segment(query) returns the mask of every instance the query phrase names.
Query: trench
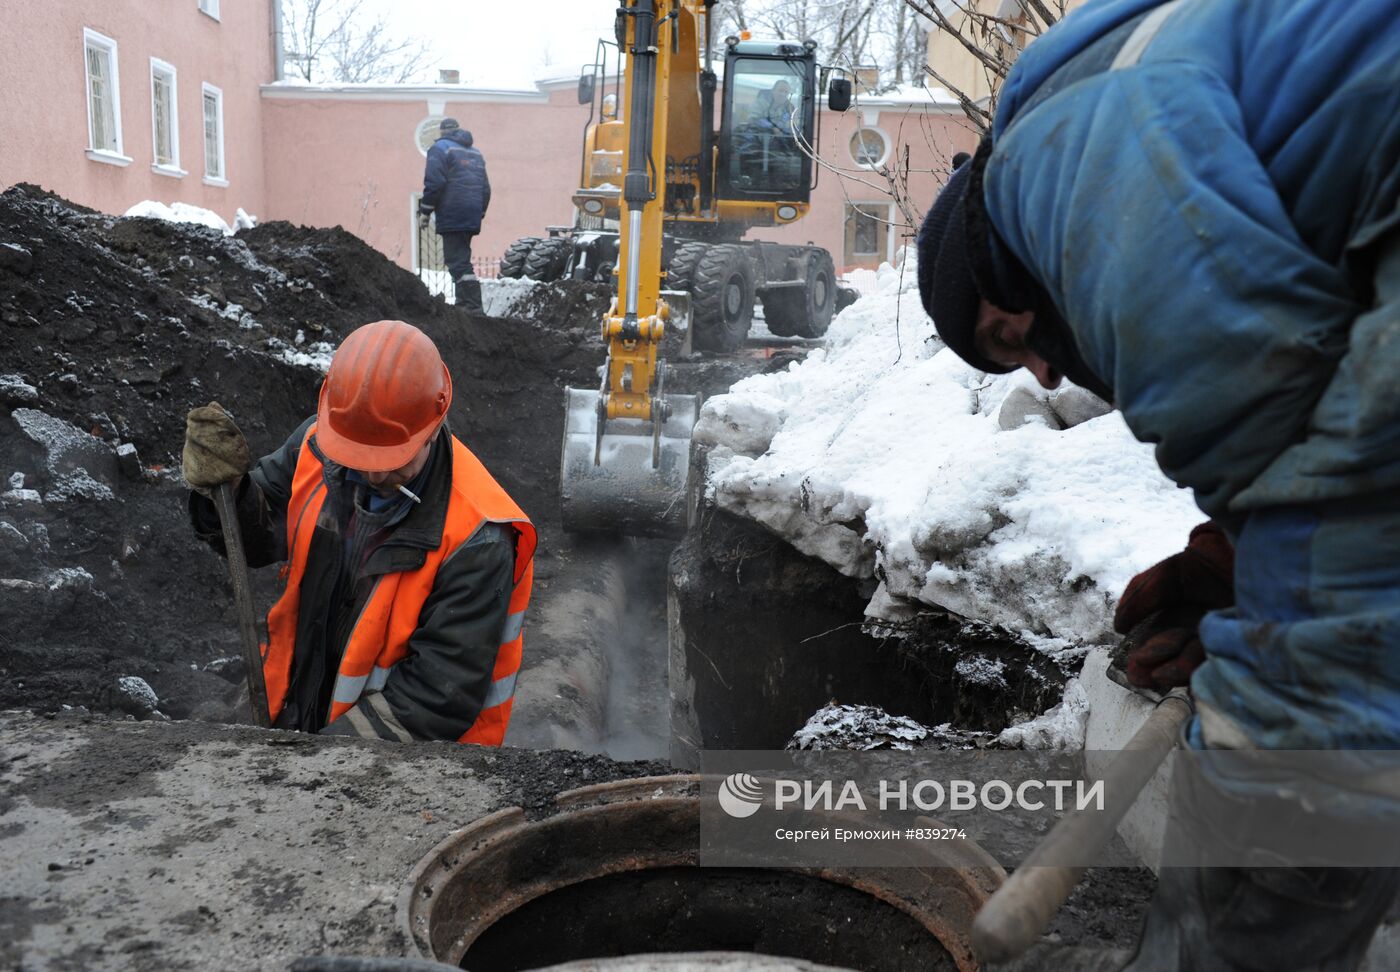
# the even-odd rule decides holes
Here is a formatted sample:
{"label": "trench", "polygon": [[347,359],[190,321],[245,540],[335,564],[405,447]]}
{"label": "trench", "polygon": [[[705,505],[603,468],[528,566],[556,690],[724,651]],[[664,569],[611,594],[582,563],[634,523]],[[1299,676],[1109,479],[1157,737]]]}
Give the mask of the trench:
{"label": "trench", "polygon": [[[525,318],[479,319],[429,298],[421,283],[346,232],[269,223],[232,239],[201,228],[102,216],[23,185],[0,194],[0,238],[24,241],[35,261],[23,274],[0,267],[0,454],[33,494],[0,499],[0,624],[7,633],[0,706],[52,710],[71,705],[123,717],[248,722],[235,614],[224,559],[191,537],[178,466],[186,410],[215,398],[236,416],[256,456],[272,451],[313,410],[322,373],[305,363],[369,320],[402,319],[420,327],[436,341],[455,378],[450,425],[534,520],[541,537],[522,673],[507,745],[602,752],[621,759],[666,757],[685,769],[700,749],[781,748],[814,711],[831,700],[879,706],[932,725],[945,721],[990,730],[1045,706],[1057,683],[1028,677],[1004,690],[961,686],[947,674],[964,634],[932,627],[900,642],[869,635],[860,622],[869,591],[755,527],[706,510],[681,544],[566,535],[559,520],[557,484],[564,386],[591,387],[602,356],[595,329],[608,293],[584,285],[540,293]],[[909,898],[894,875],[879,887],[856,875],[706,873],[683,855],[659,852],[658,821],[639,828],[635,821],[575,832],[574,840],[518,856],[495,888],[516,905],[505,913],[481,898],[476,913],[463,904],[473,882],[449,883],[411,935],[424,955],[446,955],[423,942],[458,940],[468,912],[495,916],[478,929],[481,967],[534,947],[533,963],[642,949],[754,949],[865,968],[933,967],[958,949],[958,919]],[[784,367],[803,346],[763,337],[740,354],[678,360],[667,385],[678,392],[714,396],[749,374]],[[41,413],[65,428],[55,441],[36,439],[19,422],[29,412]],[[276,595],[276,567],[255,571],[254,587],[262,611]],[[563,924],[577,931],[566,957],[559,936],[540,931]],[[629,838],[605,859],[588,856],[610,836]],[[134,697],[122,687],[133,676],[148,685],[150,699]],[[560,876],[558,862],[592,860],[585,870]],[[689,827],[692,804],[676,805],[670,815]],[[694,848],[695,834],[684,827],[671,833]],[[851,925],[884,928],[881,936],[850,932]]]}

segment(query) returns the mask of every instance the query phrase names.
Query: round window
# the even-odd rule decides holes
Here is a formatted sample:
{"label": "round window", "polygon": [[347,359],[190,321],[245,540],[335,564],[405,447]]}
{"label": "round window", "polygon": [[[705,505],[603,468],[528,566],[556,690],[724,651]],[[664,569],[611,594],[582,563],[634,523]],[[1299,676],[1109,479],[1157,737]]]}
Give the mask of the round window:
{"label": "round window", "polygon": [[863,128],[855,132],[850,141],[849,146],[851,156],[857,164],[872,168],[882,165],[889,154],[889,141],[882,131],[871,128]]}
{"label": "round window", "polygon": [[418,149],[425,157],[432,144],[439,138],[439,127],[442,120],[448,116],[440,115],[431,115],[420,122],[416,129],[415,138]]}

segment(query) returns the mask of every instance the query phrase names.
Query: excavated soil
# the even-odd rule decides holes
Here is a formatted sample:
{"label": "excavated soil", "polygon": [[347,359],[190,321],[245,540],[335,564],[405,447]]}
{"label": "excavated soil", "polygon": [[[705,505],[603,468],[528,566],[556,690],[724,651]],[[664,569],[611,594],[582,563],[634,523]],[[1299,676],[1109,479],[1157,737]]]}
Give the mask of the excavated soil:
{"label": "excavated soil", "polygon": [[[451,428],[473,449],[540,528],[535,600],[548,600],[551,584],[577,582],[579,553],[560,529],[557,486],[565,386],[595,387],[603,352],[597,324],[611,297],[602,285],[566,282],[535,288],[515,318],[479,318],[430,296],[419,279],[342,229],[307,228],[274,221],[229,237],[206,227],[108,216],[70,204],[34,186],[20,184],[0,196],[0,708],[84,706],[92,710],[243,721],[235,703],[244,678],[226,564],[191,536],[178,467],[186,411],[214,399],[234,414],[257,456],[272,449],[314,409],[328,355],[350,330],[378,319],[409,320],[434,338],[455,378]],[[714,394],[744,375],[785,365],[786,358],[761,349],[735,356],[696,356],[671,368],[668,390]],[[274,570],[254,571],[255,598],[265,608],[276,594]]]}
{"label": "excavated soil", "polygon": [[[418,279],[343,230],[310,229],[272,222],[229,239],[214,230],[147,219],[117,219],[79,208],[30,185],[0,193],[0,283],[0,562],[0,708],[78,706],[143,714],[150,706],[117,680],[134,674],[152,685],[165,715],[227,718],[242,672],[225,562],[193,539],[185,517],[186,494],[176,475],[186,410],[215,398],[236,416],[256,455],[272,449],[314,409],[322,363],[346,332],[385,317],[408,320],[434,337],[456,379],[451,424],[542,528],[544,560],[558,544],[557,477],[564,385],[591,385],[602,354],[592,326],[557,324],[598,297],[563,284],[533,298],[542,324],[524,320],[477,318],[430,297]],[[273,591],[270,569],[255,578],[260,603],[268,604]]]}

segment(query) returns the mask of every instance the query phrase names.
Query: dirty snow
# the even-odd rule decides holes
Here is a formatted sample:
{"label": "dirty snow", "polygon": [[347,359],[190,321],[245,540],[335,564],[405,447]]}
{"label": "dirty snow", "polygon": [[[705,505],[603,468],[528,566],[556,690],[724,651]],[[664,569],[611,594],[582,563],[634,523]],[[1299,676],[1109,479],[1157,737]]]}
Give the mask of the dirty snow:
{"label": "dirty snow", "polygon": [[[145,200],[130,207],[123,215],[128,217],[154,218],[179,223],[192,223],[219,230],[226,236],[232,236],[234,231],[224,219],[210,210],[182,202],[176,202],[169,205],[154,200]],[[250,227],[253,221],[241,208],[237,212]]]}
{"label": "dirty snow", "polygon": [[26,381],[23,376],[15,374],[0,374],[0,401],[9,404],[27,404],[37,402],[39,397],[37,388]]}
{"label": "dirty snow", "polygon": [[[538,285],[539,281],[523,278],[479,278],[482,294],[483,311],[487,316],[498,317],[510,316],[516,305]],[[441,295],[451,303],[455,303],[455,288],[449,271],[443,270],[419,269],[418,275],[433,296]]]}
{"label": "dirty snow", "polygon": [[931,748],[981,748],[993,741],[989,733],[955,729],[950,723],[933,726],[924,725],[909,717],[892,714],[879,707],[866,705],[848,705],[831,702],[812,715],[804,726],[791,737],[785,748],[790,751],[818,751],[841,750],[860,751],[883,750],[908,751]]}
{"label": "dirty snow", "polygon": [[1066,684],[1062,702],[1041,715],[1009,727],[998,734],[997,743],[1004,748],[1035,750],[1077,751],[1083,748],[1087,728],[1090,706],[1087,694],[1077,677]]}
{"label": "dirty snow", "polygon": [[[312,368],[322,373],[328,371],[336,347],[328,342],[314,342],[304,347],[294,347],[275,337],[269,337],[266,343],[269,352],[281,360],[294,366]],[[297,331],[298,345],[304,338],[303,332]]]}
{"label": "dirty snow", "polygon": [[1176,488],[1158,471],[1150,447],[1136,442],[1116,411],[1060,431],[1035,422],[1003,431],[996,422],[1001,401],[1015,388],[1048,398],[1026,373],[994,377],[972,369],[943,347],[919,301],[912,253],[902,267],[881,266],[873,289],[835,319],[824,347],[780,373],[750,377],[703,406],[695,439],[710,446],[707,491],[719,507],[762,524],[851,577],[881,577],[887,604],[870,608],[879,617],[901,600],[939,607],[1064,645],[1109,642],[1114,601],[1133,574],[1179,549],[1191,527],[1203,519],[1187,492]]}

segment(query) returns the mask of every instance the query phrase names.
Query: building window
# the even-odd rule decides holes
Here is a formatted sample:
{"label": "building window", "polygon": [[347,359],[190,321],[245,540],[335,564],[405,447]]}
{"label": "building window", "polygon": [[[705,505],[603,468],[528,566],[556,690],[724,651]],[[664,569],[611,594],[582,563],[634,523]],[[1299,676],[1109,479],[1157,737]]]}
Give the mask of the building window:
{"label": "building window", "polygon": [[176,70],[172,65],[155,58],[151,58],[151,82],[153,137],[153,169],[162,174],[184,176],[184,172],[180,170]]}
{"label": "building window", "polygon": [[844,260],[846,266],[875,264],[884,259],[888,259],[890,208],[889,203],[860,203],[846,205]]}
{"label": "building window", "polygon": [[205,182],[215,185],[226,186],[225,149],[224,140],[222,91],[218,88],[206,83],[203,86],[203,124],[204,138]]}
{"label": "building window", "polygon": [[84,28],[85,63],[89,130],[88,156],[93,160],[125,165],[132,161],[123,155],[119,90],[117,44],[113,39]]}
{"label": "building window", "polygon": [[200,11],[216,20],[220,20],[220,0],[198,0],[198,7]]}
{"label": "building window", "polygon": [[426,156],[427,152],[440,136],[439,126],[445,115],[430,115],[419,123],[415,131],[415,141],[420,153]]}
{"label": "building window", "polygon": [[860,128],[852,137],[849,144],[850,153],[854,161],[863,167],[874,168],[883,165],[889,153],[890,146],[888,138],[880,130],[872,128]]}

